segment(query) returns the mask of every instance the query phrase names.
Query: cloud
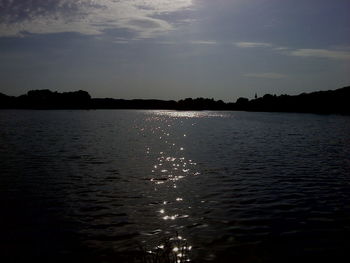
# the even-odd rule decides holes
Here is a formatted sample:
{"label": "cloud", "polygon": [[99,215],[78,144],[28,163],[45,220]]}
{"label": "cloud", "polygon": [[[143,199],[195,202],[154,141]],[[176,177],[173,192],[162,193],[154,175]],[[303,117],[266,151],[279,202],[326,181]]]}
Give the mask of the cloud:
{"label": "cloud", "polygon": [[293,56],[306,57],[310,57],[323,58],[339,60],[349,60],[350,58],[350,51],[333,50],[325,49],[298,49],[291,51],[289,54]]}
{"label": "cloud", "polygon": [[88,35],[95,35],[102,34],[109,29],[126,29],[132,31],[140,38],[147,38],[168,32],[175,29],[175,21],[168,21],[164,18],[160,19],[160,15],[173,13],[191,8],[193,5],[193,0],[88,0],[38,0],[34,1],[12,0],[2,0],[0,3],[0,36],[24,36],[26,31],[28,33],[40,34],[70,32],[75,32]]}
{"label": "cloud", "polygon": [[282,46],[278,46],[273,48],[278,51],[282,51],[289,50],[289,48],[287,47]]}
{"label": "cloud", "polygon": [[236,42],[234,43],[237,47],[244,48],[257,48],[272,47],[272,44],[259,42]]}
{"label": "cloud", "polygon": [[280,79],[285,78],[288,76],[283,74],[271,72],[266,72],[268,73],[249,73],[244,75],[244,76],[249,77],[257,78],[272,79]]}
{"label": "cloud", "polygon": [[219,44],[215,41],[199,40],[195,40],[190,42],[191,44],[206,45],[214,45]]}
{"label": "cloud", "polygon": [[278,46],[273,44],[260,42],[235,42],[235,45],[240,48],[268,48],[280,52],[280,54],[295,56],[302,57],[310,57],[330,59],[337,60],[350,60],[350,52],[348,47],[344,47],[343,49],[295,49],[288,47],[282,46]]}

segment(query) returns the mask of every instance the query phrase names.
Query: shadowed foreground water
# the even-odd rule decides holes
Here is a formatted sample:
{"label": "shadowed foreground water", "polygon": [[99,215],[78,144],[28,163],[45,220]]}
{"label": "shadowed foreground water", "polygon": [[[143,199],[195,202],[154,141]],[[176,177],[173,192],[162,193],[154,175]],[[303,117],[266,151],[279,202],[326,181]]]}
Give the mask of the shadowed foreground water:
{"label": "shadowed foreground water", "polygon": [[174,260],[200,262],[291,262],[310,261],[345,262],[350,259],[350,116],[275,113],[142,111],[52,111],[2,110],[0,114],[0,257],[8,262],[22,262],[32,260],[44,262],[128,262],[149,260],[160,251],[170,248]]}

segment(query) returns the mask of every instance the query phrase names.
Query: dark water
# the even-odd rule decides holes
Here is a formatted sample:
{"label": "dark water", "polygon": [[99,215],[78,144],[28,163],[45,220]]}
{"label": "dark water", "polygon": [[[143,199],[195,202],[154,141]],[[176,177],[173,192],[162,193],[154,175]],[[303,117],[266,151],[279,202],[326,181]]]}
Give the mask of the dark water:
{"label": "dark water", "polygon": [[142,255],[153,255],[168,245],[179,261],[207,262],[298,262],[302,261],[349,262],[350,244],[350,118],[345,116],[277,113],[138,111],[102,111],[0,111],[0,259],[8,259],[2,262],[26,262],[32,259],[43,262],[146,262]]}

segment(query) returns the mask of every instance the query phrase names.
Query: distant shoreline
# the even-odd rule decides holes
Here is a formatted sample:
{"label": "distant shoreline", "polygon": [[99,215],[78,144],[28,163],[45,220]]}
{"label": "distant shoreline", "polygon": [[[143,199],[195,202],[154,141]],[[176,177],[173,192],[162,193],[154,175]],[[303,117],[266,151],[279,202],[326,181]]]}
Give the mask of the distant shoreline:
{"label": "distant shoreline", "polygon": [[63,109],[132,109],[155,110],[190,110],[245,111],[270,112],[289,112],[330,114],[334,113],[339,114],[350,115],[350,86],[334,90],[320,91],[309,93],[304,93],[297,95],[282,95],[278,96],[269,94],[250,100],[246,98],[238,98],[236,102],[232,102],[226,103],[221,100],[215,101],[214,99],[202,98],[187,98],[179,101],[169,100],[143,99],[134,99],[130,100],[107,98],[91,98],[88,92],[80,90],[73,92],[67,92],[61,93],[48,90],[33,90],[24,95],[16,97],[7,95],[0,93],[0,109],[50,109],[54,110]]}

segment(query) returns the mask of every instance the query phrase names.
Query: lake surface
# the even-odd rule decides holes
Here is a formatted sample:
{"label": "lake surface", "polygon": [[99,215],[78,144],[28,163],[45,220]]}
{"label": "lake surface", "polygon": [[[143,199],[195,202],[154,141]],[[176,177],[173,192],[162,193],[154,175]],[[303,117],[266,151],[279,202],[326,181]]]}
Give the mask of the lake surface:
{"label": "lake surface", "polygon": [[55,111],[1,110],[0,115],[0,258],[7,258],[14,262],[26,262],[32,259],[43,262],[156,262],[154,256],[169,248],[175,260],[197,262],[297,262],[304,261],[349,262],[350,244],[350,116],[281,113],[141,111],[137,110]]}

